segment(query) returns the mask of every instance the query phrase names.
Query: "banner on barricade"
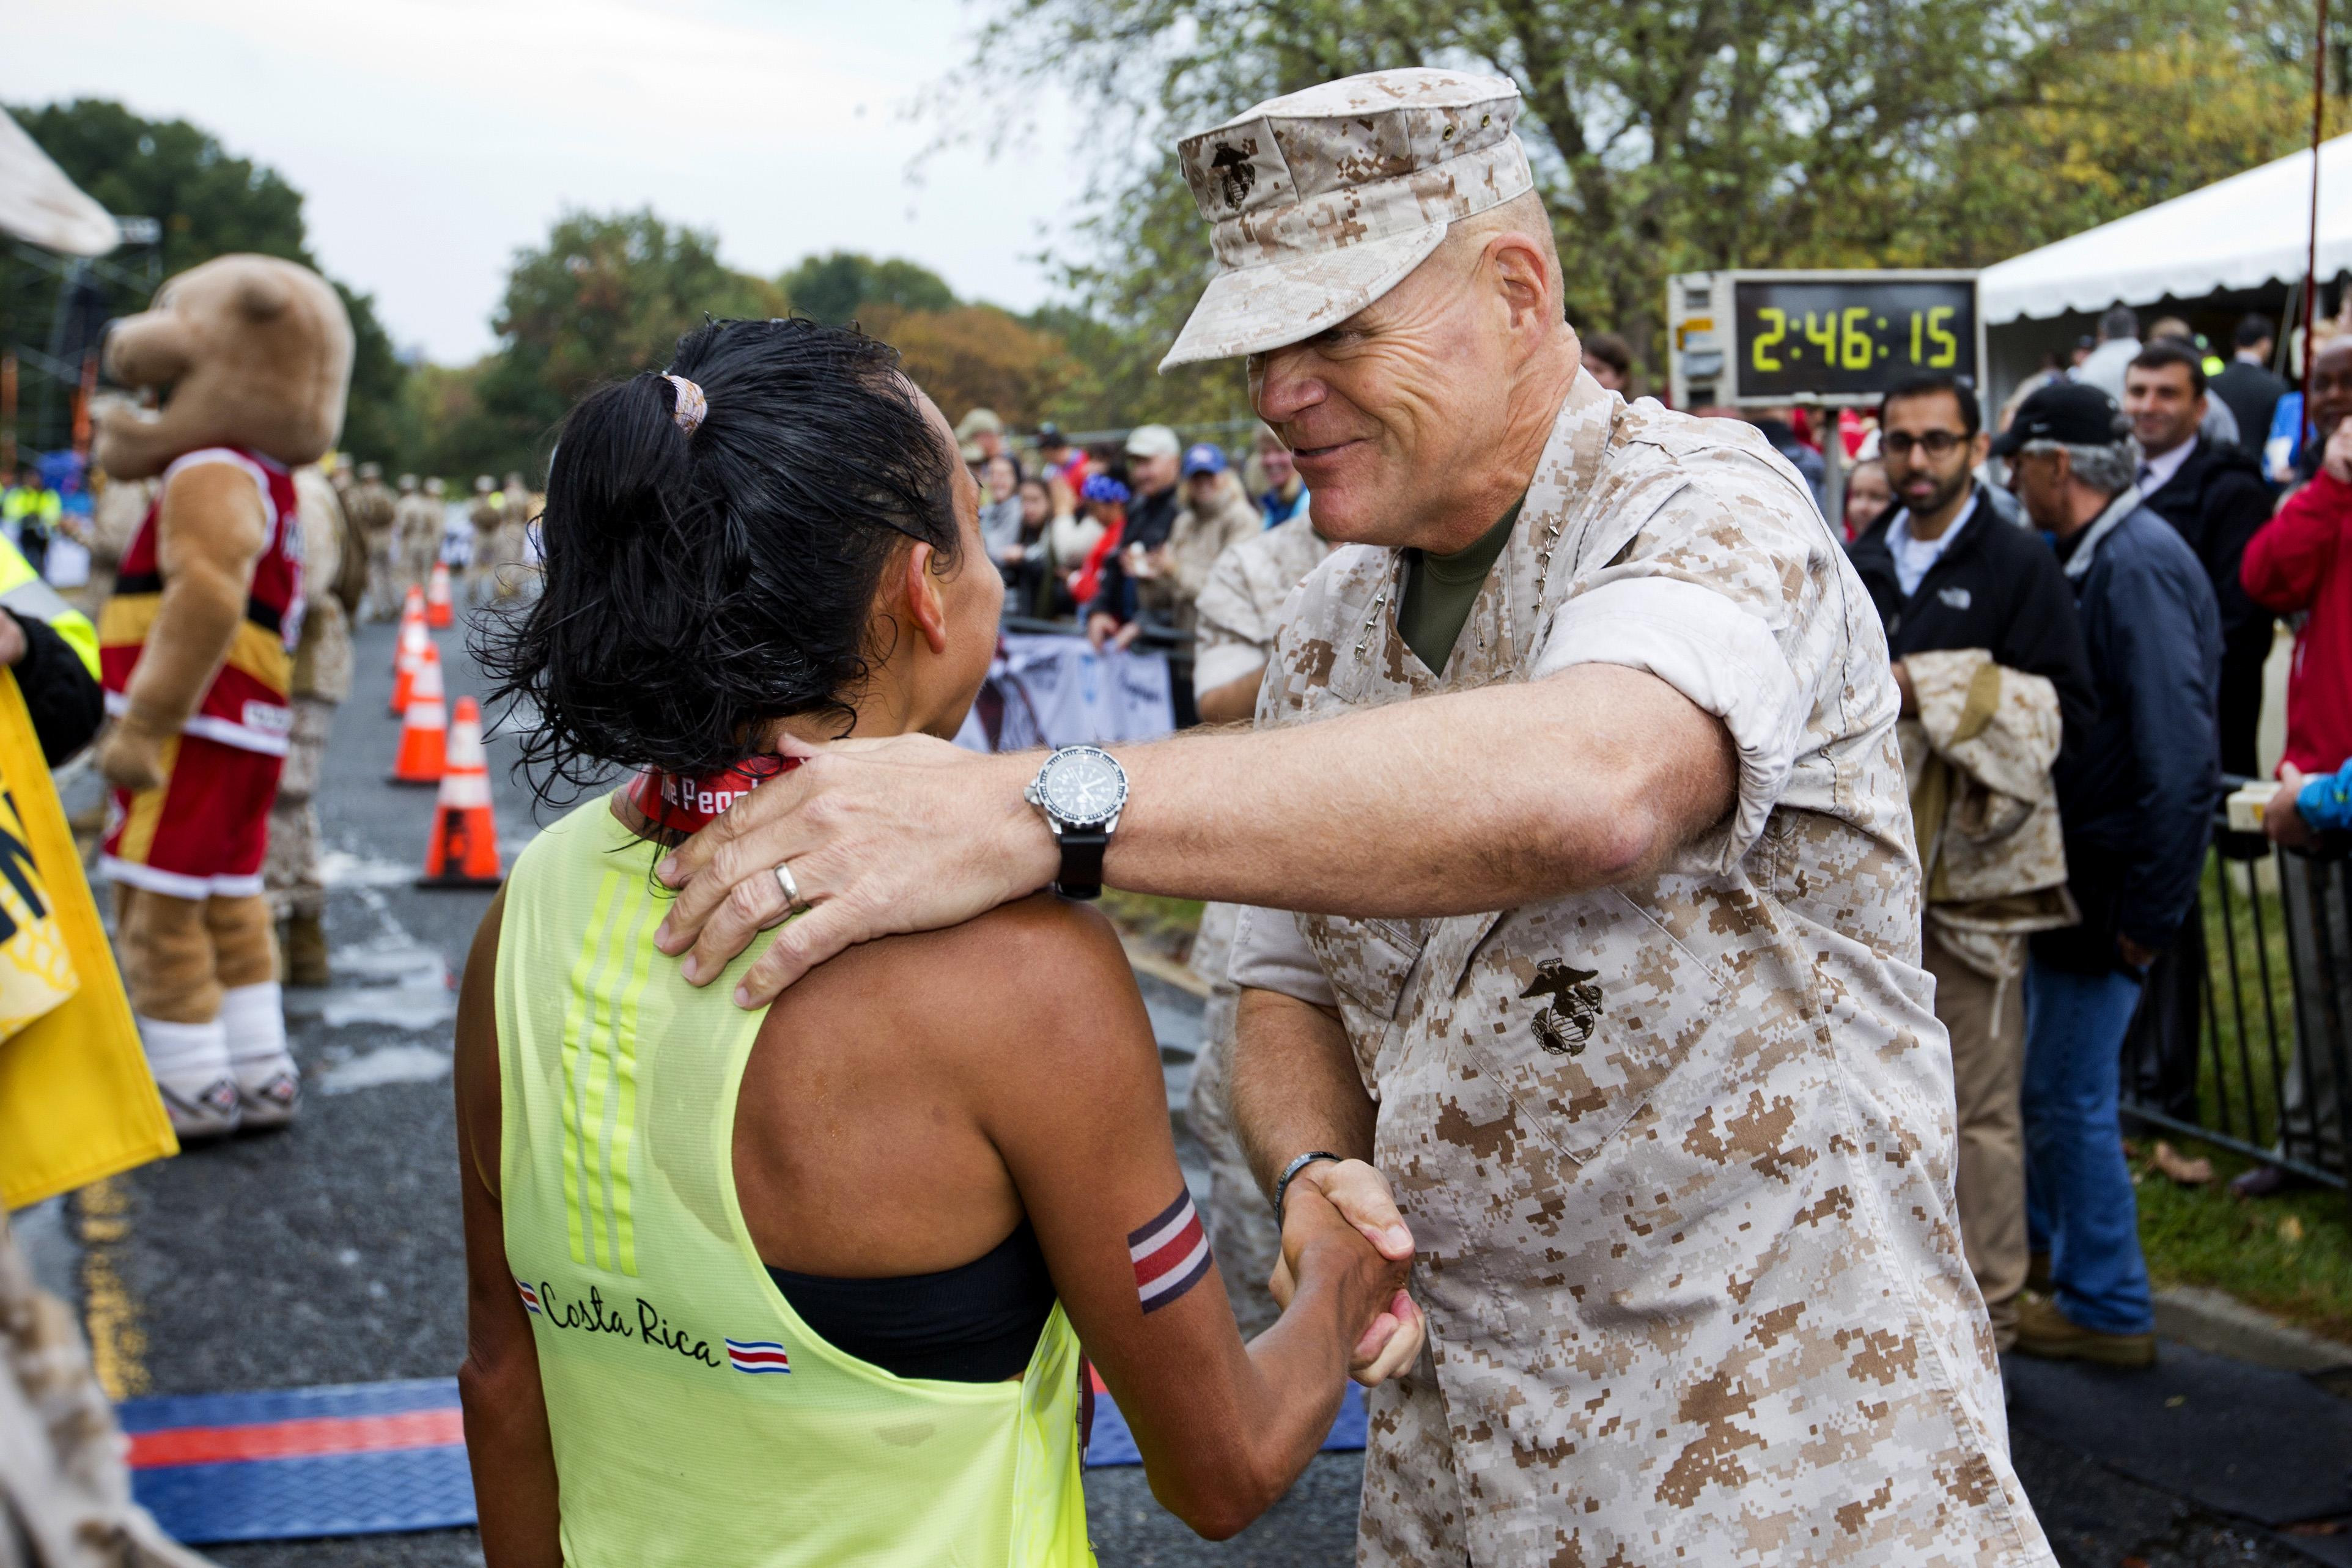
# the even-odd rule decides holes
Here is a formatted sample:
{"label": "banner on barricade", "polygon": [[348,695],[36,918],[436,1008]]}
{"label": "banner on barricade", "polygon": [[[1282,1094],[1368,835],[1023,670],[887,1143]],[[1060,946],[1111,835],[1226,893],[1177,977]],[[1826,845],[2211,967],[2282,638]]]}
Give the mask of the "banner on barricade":
{"label": "banner on barricade", "polygon": [[982,693],[956,741],[976,751],[1005,751],[1086,743],[1099,744],[1155,738],[1173,730],[1171,665],[1164,651],[1094,651],[1081,635],[1007,632]]}

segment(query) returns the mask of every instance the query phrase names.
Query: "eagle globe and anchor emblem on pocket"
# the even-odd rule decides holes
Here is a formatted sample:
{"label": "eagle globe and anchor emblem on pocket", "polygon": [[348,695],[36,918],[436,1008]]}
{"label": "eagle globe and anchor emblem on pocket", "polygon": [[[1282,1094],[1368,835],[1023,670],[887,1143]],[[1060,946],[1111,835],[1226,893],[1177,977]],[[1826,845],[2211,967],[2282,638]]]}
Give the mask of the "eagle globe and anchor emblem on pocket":
{"label": "eagle globe and anchor emblem on pocket", "polygon": [[1520,994],[1521,999],[1547,998],[1530,1021],[1536,1040],[1549,1053],[1576,1056],[1582,1051],[1596,1029],[1603,1004],[1601,989],[1594,983],[1598,971],[1578,968],[1559,959],[1546,959],[1538,964],[1534,979]]}

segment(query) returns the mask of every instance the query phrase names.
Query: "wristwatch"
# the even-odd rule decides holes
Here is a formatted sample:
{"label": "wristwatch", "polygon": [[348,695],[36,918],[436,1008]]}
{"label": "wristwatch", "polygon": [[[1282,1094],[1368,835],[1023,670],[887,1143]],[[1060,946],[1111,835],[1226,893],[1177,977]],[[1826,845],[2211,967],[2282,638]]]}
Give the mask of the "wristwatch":
{"label": "wristwatch", "polygon": [[1077,745],[1060,747],[1050,755],[1024,791],[1024,799],[1043,812],[1061,851],[1061,869],[1053,889],[1063,897],[1090,901],[1100,894],[1104,852],[1128,798],[1128,780],[1122,766],[1108,753],[1094,746]]}

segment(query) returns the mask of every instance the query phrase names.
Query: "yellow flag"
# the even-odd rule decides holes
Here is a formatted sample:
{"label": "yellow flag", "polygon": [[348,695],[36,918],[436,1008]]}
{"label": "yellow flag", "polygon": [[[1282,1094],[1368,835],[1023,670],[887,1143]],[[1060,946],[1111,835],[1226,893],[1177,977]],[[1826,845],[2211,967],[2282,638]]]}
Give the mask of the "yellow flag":
{"label": "yellow flag", "polygon": [[14,673],[0,671],[0,785],[5,789],[5,810],[0,810],[0,1206],[16,1208],[178,1151],[177,1145],[144,1058],[126,996]]}
{"label": "yellow flag", "polygon": [[32,856],[13,793],[0,793],[0,1041],[12,1037],[74,996],[79,987],[78,972],[54,909],[54,897]]}

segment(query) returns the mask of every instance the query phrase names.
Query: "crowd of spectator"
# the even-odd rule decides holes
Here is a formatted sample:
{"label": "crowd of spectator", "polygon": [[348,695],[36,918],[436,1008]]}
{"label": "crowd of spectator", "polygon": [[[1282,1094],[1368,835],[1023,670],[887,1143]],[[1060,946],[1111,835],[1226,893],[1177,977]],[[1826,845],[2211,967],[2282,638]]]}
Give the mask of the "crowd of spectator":
{"label": "crowd of spectator", "polygon": [[1175,717],[1180,726],[1199,722],[1191,676],[1195,608],[1215,564],[1234,545],[1307,519],[1310,497],[1281,441],[1262,428],[1247,452],[1234,454],[1213,441],[1186,444],[1165,423],[1140,424],[1116,440],[1080,449],[1055,423],[1043,424],[1024,449],[989,409],[975,409],[960,421],[956,434],[982,493],[981,533],[988,553],[1007,584],[1006,613],[1043,622],[1074,622],[1097,650],[1126,650],[1146,637],[1171,656]]}
{"label": "crowd of spectator", "polygon": [[[2003,1348],[2137,1365],[2154,1358],[2152,1306],[2125,1141],[2133,1104],[2195,1124],[2208,959],[2198,887],[2211,851],[2247,859],[2269,851],[2262,838],[2214,831],[2224,784],[2257,776],[2265,674],[2282,617],[2295,627],[2279,783],[2264,823],[2274,842],[2295,987],[2295,1062],[2281,1061],[2280,1155],[2309,1157],[2343,1126],[2331,1021],[2352,1017],[2352,943],[2325,911],[2345,905],[2352,834],[2352,551],[2337,551],[2352,522],[2352,332],[2321,341],[2314,356],[2308,423],[2299,431],[2271,321],[2246,317],[2221,360],[2177,317],[2150,326],[2118,306],[2073,355],[2028,380],[1986,432],[1976,388],[1947,378],[1923,377],[1891,392],[1849,444],[1840,521],[1890,644],[1927,898],[1923,951],[1951,1043],[1959,1137],[1957,1194],[1963,1240]],[[1819,482],[1811,434],[1771,408],[1742,412],[1808,480]],[[2264,1197],[2295,1179],[2289,1166],[2268,1162],[2231,1184],[2240,1197]]]}

